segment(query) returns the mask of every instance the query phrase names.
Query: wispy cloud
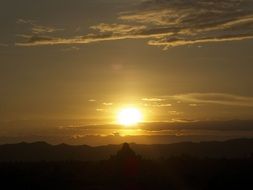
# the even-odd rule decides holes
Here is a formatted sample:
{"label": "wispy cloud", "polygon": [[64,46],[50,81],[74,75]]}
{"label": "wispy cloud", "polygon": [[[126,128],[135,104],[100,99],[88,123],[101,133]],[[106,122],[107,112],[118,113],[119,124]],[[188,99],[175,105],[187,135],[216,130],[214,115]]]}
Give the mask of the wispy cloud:
{"label": "wispy cloud", "polygon": [[112,106],[114,104],[110,102],[104,102],[103,105],[106,106]]}
{"label": "wispy cloud", "polygon": [[205,104],[215,104],[227,106],[234,106],[249,107],[253,107],[253,96],[244,96],[233,94],[223,93],[211,92],[209,93],[192,93],[180,94],[164,96],[160,96],[142,99],[142,101],[145,101],[144,106],[153,107],[171,107],[173,103],[174,104],[178,103],[183,104],[187,104],[190,106],[194,107]]}
{"label": "wispy cloud", "polygon": [[167,103],[165,104],[144,104],[144,106],[149,107],[170,107],[173,105],[168,103]]}
{"label": "wispy cloud", "polygon": [[[135,26],[132,26],[128,25],[128,29],[126,24],[123,28],[122,28],[118,31],[113,29],[114,27],[117,28],[114,24],[111,25],[107,25],[106,28],[112,26],[113,26],[109,33],[109,29],[102,28],[96,26],[97,33],[92,33],[87,35],[81,36],[75,36],[71,38],[53,37],[54,36],[42,35],[37,35],[33,34],[27,35],[22,35],[24,41],[16,43],[17,46],[32,46],[51,45],[66,45],[81,44],[85,44],[97,42],[108,41],[118,40],[129,39],[138,39],[154,37],[158,36],[158,34],[151,34],[153,33],[148,34],[142,33],[142,32],[135,29],[134,30]],[[95,29],[95,26],[92,26],[93,29]],[[132,31],[128,33],[127,32],[127,31]],[[103,31],[108,31],[106,32],[101,32]],[[138,25],[137,28],[139,28]]]}
{"label": "wispy cloud", "polygon": [[253,97],[249,97],[234,95],[230,94],[216,93],[189,93],[191,94],[186,94],[178,95],[174,96],[174,98],[183,102],[188,102],[193,104],[200,103],[213,104],[217,104],[229,106],[238,106],[249,107],[253,107]]}
{"label": "wispy cloud", "polygon": [[16,23],[19,24],[28,24],[32,25],[36,22],[34,20],[26,19],[25,19],[19,18],[21,19],[17,19]]}
{"label": "wispy cloud", "polygon": [[80,36],[73,36],[68,38],[55,36],[42,36],[37,34],[53,31],[48,28],[40,27],[34,28],[32,34],[21,42],[16,44],[20,46],[57,45],[62,44],[84,44],[96,42],[129,39],[147,39],[149,45],[160,46],[165,48],[177,46],[206,43],[244,40],[249,39],[253,39],[253,0],[247,0],[179,0],[175,1],[169,0],[150,0],[141,2],[136,8],[136,10],[118,14],[118,22],[113,24],[107,23],[102,23],[90,27],[94,32]]}
{"label": "wispy cloud", "polygon": [[22,24],[29,25],[29,27],[31,31],[32,35],[40,35],[48,33],[52,33],[63,30],[64,29],[55,28],[57,27],[48,26],[37,24],[37,22],[33,20],[19,19],[15,22],[18,24]]}
{"label": "wispy cloud", "polygon": [[32,28],[32,33],[35,34],[37,34],[50,33],[55,32],[60,30],[62,29],[58,29],[51,27],[39,25],[34,25]]}
{"label": "wispy cloud", "polygon": [[143,98],[142,101],[151,102],[160,102],[165,100],[166,99],[158,98]]}
{"label": "wispy cloud", "polygon": [[81,48],[74,46],[70,46],[72,47],[68,47],[61,50],[64,52],[75,51],[79,51],[80,49]]}

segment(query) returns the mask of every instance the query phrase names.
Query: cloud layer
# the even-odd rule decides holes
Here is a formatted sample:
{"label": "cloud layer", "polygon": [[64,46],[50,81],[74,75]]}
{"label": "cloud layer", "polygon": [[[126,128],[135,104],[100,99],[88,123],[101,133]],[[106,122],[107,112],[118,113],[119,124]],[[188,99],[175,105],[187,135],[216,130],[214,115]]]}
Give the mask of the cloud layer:
{"label": "cloud layer", "polygon": [[85,44],[95,42],[129,39],[147,39],[149,45],[160,46],[165,48],[177,46],[201,43],[235,41],[253,38],[253,0],[188,0],[149,0],[141,3],[135,10],[118,14],[118,23],[100,23],[91,27],[92,33],[80,36],[73,36],[68,38],[55,36],[40,36],[41,30],[45,31],[48,27],[38,27],[33,30],[33,34],[27,36],[20,42],[16,45],[23,46],[52,45],[67,44]]}
{"label": "cloud layer", "polygon": [[22,141],[30,142],[39,141],[46,141],[53,144],[65,143],[74,144],[87,144],[91,145],[106,144],[113,144],[127,142],[133,142],[145,144],[151,144],[155,143],[157,144],[186,141],[224,140],[225,139],[248,137],[253,138],[253,120],[221,121],[209,121],[187,122],[176,122],[170,123],[166,122],[158,123],[144,123],[137,127],[139,129],[126,129],[116,125],[84,125],[76,121],[62,120],[39,121],[23,120],[12,121],[0,122],[2,128],[0,132],[0,143],[18,143]]}
{"label": "cloud layer", "polygon": [[253,97],[249,97],[234,95],[230,94],[216,93],[192,93],[188,94],[185,94],[173,96],[177,99],[181,101],[193,103],[199,103],[212,104],[216,104],[230,106],[236,106],[249,107],[253,107]]}
{"label": "cloud layer", "polygon": [[253,97],[251,96],[242,96],[233,94],[219,93],[188,93],[184,94],[180,94],[168,96],[153,97],[147,98],[143,98],[142,101],[145,102],[145,105],[153,107],[162,107],[166,105],[171,106],[171,102],[187,103],[192,106],[196,106],[198,104],[214,104],[226,106],[232,106],[249,107],[253,107]]}

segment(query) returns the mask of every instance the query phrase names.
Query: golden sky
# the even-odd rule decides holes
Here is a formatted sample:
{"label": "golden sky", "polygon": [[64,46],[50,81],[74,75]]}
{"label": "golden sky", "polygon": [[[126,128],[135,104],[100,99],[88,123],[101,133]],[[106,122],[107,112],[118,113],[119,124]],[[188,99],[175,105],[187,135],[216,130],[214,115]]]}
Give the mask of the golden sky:
{"label": "golden sky", "polygon": [[[93,131],[91,135],[121,134],[120,129],[109,130],[104,134],[103,126],[117,124],[117,115],[120,109],[131,106],[139,109],[143,116],[143,123],[187,123],[203,121],[208,122],[238,120],[253,120],[253,56],[252,52],[253,42],[253,2],[249,0],[226,0],[222,1],[214,0],[194,0],[190,1],[182,0],[175,1],[167,0],[66,0],[43,0],[38,1],[30,0],[2,0],[0,10],[0,118],[3,130],[0,139],[20,135],[6,129],[14,123],[21,128],[24,132],[23,136],[45,136],[58,126],[60,120],[63,126],[71,126],[81,122],[78,126],[100,125],[99,130]],[[146,133],[139,126],[135,130],[135,135],[145,135],[154,136],[158,133]],[[28,126],[40,126],[38,131],[35,127],[23,126],[24,121],[29,122]],[[45,127],[47,132],[42,132],[41,122]],[[73,136],[78,135],[71,132],[67,135]],[[82,131],[80,135],[90,135]]]}

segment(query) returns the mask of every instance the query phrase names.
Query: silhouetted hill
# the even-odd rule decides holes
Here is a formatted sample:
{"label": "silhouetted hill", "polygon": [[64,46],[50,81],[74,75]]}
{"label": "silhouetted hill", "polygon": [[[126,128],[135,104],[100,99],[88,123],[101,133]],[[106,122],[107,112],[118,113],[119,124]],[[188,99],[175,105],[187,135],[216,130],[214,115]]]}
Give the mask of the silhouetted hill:
{"label": "silhouetted hill", "polygon": [[[121,145],[108,145],[104,146],[92,147],[86,145],[82,145],[74,146],[65,144],[55,145],[51,145],[44,142],[28,143],[23,142],[18,144],[10,144],[0,145],[0,161],[63,161],[67,160],[84,161],[93,161],[104,160],[109,159],[111,155],[113,155],[120,149]],[[169,157],[186,155],[192,157],[197,157],[202,158],[206,157],[213,158],[245,158],[250,156],[253,152],[253,139],[237,139],[221,142],[202,142],[198,143],[186,142],[172,144],[154,145],[147,145],[131,144],[131,148],[139,155],[147,159],[154,159],[169,158]]]}
{"label": "silhouetted hill", "polygon": [[[135,152],[131,147],[134,146],[140,148],[145,145],[130,145],[126,143],[122,145],[97,147],[79,146],[72,147],[64,144],[53,146],[42,142],[29,144],[25,143],[21,143],[17,145],[6,145],[4,147],[13,148],[20,153],[19,158],[29,155],[26,159],[34,160],[39,158],[40,156],[49,157],[45,152],[49,153],[51,151],[50,159],[57,159],[60,161],[23,162],[0,162],[0,176],[2,189],[41,190],[49,189],[72,190],[79,190],[83,189],[92,190],[115,190],[120,189],[124,190],[135,189],[140,189],[151,190],[155,189],[168,190],[191,190],[236,189],[252,189],[253,181],[253,157],[225,159],[217,158],[195,158],[187,156],[173,156],[167,159],[153,160],[144,159]],[[60,160],[76,158],[80,152],[80,156],[91,155],[88,153],[106,155],[103,151],[111,150],[116,147],[120,148],[108,159],[101,161],[61,161]],[[224,147],[234,146],[249,145],[249,140],[234,140],[230,141],[218,143]],[[198,146],[203,143],[198,144],[192,143],[180,143],[169,145],[163,145],[164,151],[167,151],[166,147],[171,146],[174,148],[187,145]],[[151,145],[144,147],[153,148],[159,145]],[[24,148],[25,152],[22,154],[20,147]],[[35,152],[29,154],[26,152],[32,150]],[[210,143],[209,149],[213,144],[217,145],[217,143]]]}

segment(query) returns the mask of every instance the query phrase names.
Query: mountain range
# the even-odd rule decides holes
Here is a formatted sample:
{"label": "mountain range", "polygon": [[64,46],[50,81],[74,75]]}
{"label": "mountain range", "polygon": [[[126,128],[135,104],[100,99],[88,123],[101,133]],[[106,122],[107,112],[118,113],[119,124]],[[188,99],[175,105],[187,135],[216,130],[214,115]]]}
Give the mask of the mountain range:
{"label": "mountain range", "polygon": [[[24,142],[16,144],[6,144],[0,145],[0,162],[19,161],[31,162],[42,161],[96,161],[109,159],[113,155],[120,149],[122,145],[109,145],[93,147],[85,145],[68,145],[66,144],[52,145],[45,142],[39,142],[29,143]],[[130,148],[145,159],[164,159],[172,157],[184,156],[202,158],[246,158],[253,155],[253,139],[235,139],[221,142],[217,141],[201,142],[197,143],[189,142],[185,142],[170,144],[158,144],[146,145],[130,143]]]}

